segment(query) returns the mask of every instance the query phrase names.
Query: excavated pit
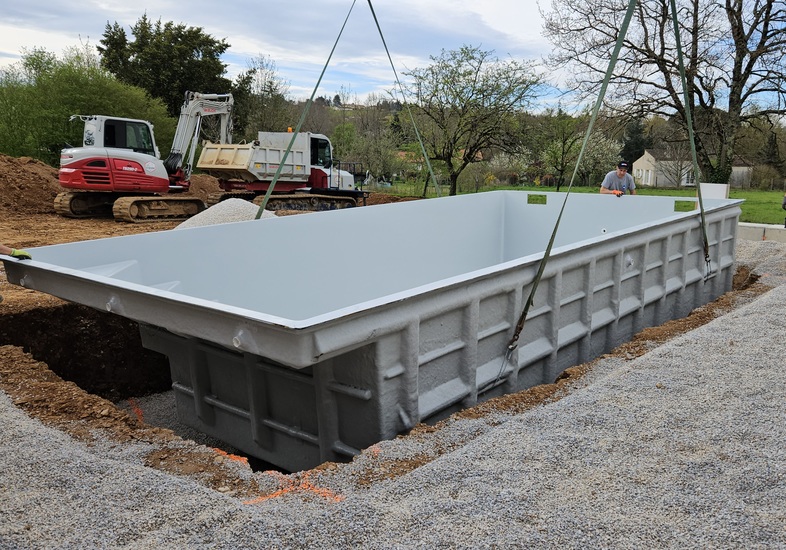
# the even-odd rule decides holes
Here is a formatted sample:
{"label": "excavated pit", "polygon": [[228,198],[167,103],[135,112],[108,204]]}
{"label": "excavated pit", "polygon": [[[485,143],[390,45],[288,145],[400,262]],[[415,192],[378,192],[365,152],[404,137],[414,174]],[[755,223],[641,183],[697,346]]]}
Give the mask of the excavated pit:
{"label": "excavated pit", "polygon": [[[21,347],[40,363],[34,371],[22,372],[22,366],[15,367],[24,384],[15,384],[13,375],[0,376],[0,382],[6,382],[4,389],[28,414],[59,426],[79,438],[90,440],[95,431],[109,430],[113,438],[123,441],[146,440],[145,431],[162,432],[155,418],[126,418],[127,402],[141,401],[151,393],[167,392],[171,385],[166,357],[142,348],[136,323],[79,305],[64,304],[45,307],[11,315],[0,315],[0,342],[5,345]],[[645,330],[609,354],[629,360],[676,336],[683,334],[751,300],[768,289],[751,270],[741,264],[733,277],[733,289],[713,302],[695,310],[689,315]],[[214,487],[242,486],[241,481],[214,465],[216,453],[229,453],[245,460],[254,471],[281,469],[216,442],[215,451],[206,453],[197,447],[154,447],[145,461],[148,466],[180,475],[204,475],[205,470],[213,476],[208,484]],[[553,397],[561,384],[574,381],[591,367],[582,365],[564,372],[555,383],[498,398],[457,414],[461,416],[479,418],[494,412],[522,410]],[[189,427],[174,428],[175,434],[189,437]],[[119,407],[113,408],[100,397],[113,401]],[[360,481],[370,483],[379,476],[369,474],[371,478]],[[405,470],[415,468],[419,464],[410,464],[402,466]],[[163,428],[164,434],[173,426],[169,421]],[[434,429],[420,425],[415,432]],[[176,414],[173,400],[170,415]],[[56,323],[57,331],[46,329]],[[389,475],[404,474],[397,469]],[[106,353],[111,348],[122,353]],[[105,348],[95,343],[110,343]]]}
{"label": "excavated pit", "polygon": [[[50,371],[65,382],[71,382],[89,394],[110,401],[119,409],[136,415],[139,421],[150,427],[170,430],[176,435],[244,459],[254,471],[275,470],[284,471],[274,465],[245,454],[219,440],[197,433],[177,421],[174,399],[168,400],[164,394],[157,399],[157,416],[144,415],[139,405],[152,395],[170,393],[172,384],[167,356],[142,347],[138,324],[130,320],[76,304],[67,303],[0,316],[0,341],[3,345],[18,346],[38,361],[47,365]],[[41,391],[37,396],[24,401],[51,401],[51,396]],[[50,389],[58,382],[50,381],[45,388]],[[159,453],[165,455],[171,451]]]}
{"label": "excavated pit", "polygon": [[127,319],[75,304],[64,304],[25,311],[0,317],[0,339],[5,344],[21,347],[36,359],[49,365],[50,369],[62,378],[73,382],[86,391],[114,402],[124,399],[168,391],[171,387],[168,361],[165,356],[142,347],[138,324]]}

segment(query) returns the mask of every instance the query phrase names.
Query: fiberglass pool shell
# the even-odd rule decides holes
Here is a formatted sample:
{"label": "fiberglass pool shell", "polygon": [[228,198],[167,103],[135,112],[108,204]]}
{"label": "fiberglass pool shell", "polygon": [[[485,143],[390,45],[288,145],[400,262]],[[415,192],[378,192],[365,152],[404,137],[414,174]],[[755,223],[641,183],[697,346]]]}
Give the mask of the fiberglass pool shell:
{"label": "fiberglass pool shell", "polygon": [[[9,281],[139,321],[145,346],[169,355],[179,414],[184,420],[257,456],[291,469],[313,466],[323,460],[346,459],[373,442],[399,434],[418,422],[436,419],[486,398],[554,380],[565,368],[593,358],[626,341],[643,328],[679,318],[730,289],[740,200],[704,199],[711,277],[705,263],[699,211],[676,212],[675,205],[695,203],[683,198],[570,194],[552,252],[518,345],[508,362],[502,360],[563,202],[564,194],[501,191],[112,238],[36,248],[31,262],[5,261]],[[291,408],[283,398],[301,402]]]}

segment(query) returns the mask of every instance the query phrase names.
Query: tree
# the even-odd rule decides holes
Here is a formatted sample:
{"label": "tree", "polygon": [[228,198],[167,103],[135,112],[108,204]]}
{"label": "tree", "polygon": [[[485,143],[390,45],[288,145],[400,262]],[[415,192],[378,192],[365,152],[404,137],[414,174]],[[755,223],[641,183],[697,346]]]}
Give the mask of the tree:
{"label": "tree", "polygon": [[767,140],[767,144],[762,153],[762,156],[766,165],[770,166],[777,171],[782,174],[785,166],[780,154],[780,149],[777,142],[777,135],[775,132],[771,132],[768,136]]}
{"label": "tree", "polygon": [[342,85],[339,90],[335,95],[333,101],[333,105],[341,110],[341,123],[347,123],[347,114],[353,104],[357,104],[358,102],[357,97],[352,96],[351,86],[346,86]]}
{"label": "tree", "polygon": [[546,145],[541,152],[540,157],[543,169],[555,176],[557,192],[572,172],[579,155],[587,122],[587,117],[574,118],[558,107],[556,111],[549,109],[538,120],[539,134]]}
{"label": "tree", "polygon": [[389,112],[385,104],[374,94],[370,94],[366,100],[366,106],[357,112],[355,123],[357,134],[353,148],[352,158],[361,161],[373,178],[389,181],[399,167],[399,162],[393,132],[389,123]]}
{"label": "tree", "polygon": [[619,160],[620,143],[603,135],[596,131],[590,136],[580,165],[577,172],[577,176],[580,183],[586,186],[599,186],[609,169],[617,164]]}
{"label": "tree", "polygon": [[215,39],[198,27],[188,27],[170,22],[163,24],[160,18],[154,25],[144,14],[130,30],[135,39],[130,42],[124,29],[116,22],[112,24],[107,23],[103,36],[97,48],[101,56],[101,65],[122,82],[142,88],[152,96],[163,100],[171,116],[179,116],[186,90],[210,93],[225,93],[231,91],[231,81],[225,78],[226,66],[219,58],[230,47],[226,41]]}
{"label": "tree", "polygon": [[70,116],[76,114],[109,114],[123,117],[144,119],[153,123],[162,154],[166,155],[174,133],[176,121],[168,116],[162,102],[150,98],[142,89],[123,84],[102,68],[93,46],[67,48],[61,57],[39,48],[24,53],[20,62],[0,71],[0,152],[13,156],[29,156],[54,165],[58,163],[61,149],[67,145],[81,145],[82,125],[77,121],[69,125]]}
{"label": "tree", "polygon": [[531,64],[514,60],[501,61],[493,56],[493,51],[485,51],[473,46],[464,46],[457,50],[443,51],[439,57],[431,56],[431,66],[404,73],[412,79],[405,89],[405,93],[415,108],[417,122],[429,159],[443,162],[449,175],[451,196],[456,194],[458,177],[469,164],[482,160],[482,150],[494,148],[514,154],[519,147],[511,127],[515,113],[527,107],[539,94],[542,77],[535,72]]}
{"label": "tree", "polygon": [[487,170],[490,170],[495,178],[507,185],[520,185],[526,177],[526,174],[531,164],[531,153],[525,149],[517,154],[512,154],[501,152],[492,156],[489,162]]}
{"label": "tree", "polygon": [[248,69],[239,75],[233,88],[235,103],[234,115],[237,119],[234,125],[235,132],[242,139],[251,140],[256,139],[258,131],[285,131],[296,119],[295,108],[287,98],[289,91],[289,83],[279,76],[274,60],[266,56],[260,55],[248,62]]}
{"label": "tree", "polygon": [[353,151],[357,141],[357,130],[352,122],[338,124],[331,135],[331,140],[334,150],[334,157],[341,159],[346,161]]}
{"label": "tree", "polygon": [[624,135],[624,144],[621,153],[621,158],[632,163],[641,157],[644,153],[645,149],[652,147],[653,141],[651,137],[646,134],[643,121],[638,117],[626,125]]}
{"label": "tree", "polygon": [[[685,64],[689,105],[684,104],[676,53],[674,32],[668,2],[661,0],[639,0],[612,78],[612,86],[605,102],[608,107],[626,116],[640,117],[645,114],[655,114],[667,117],[676,114],[683,126],[687,125],[686,108],[690,108],[697,122],[695,138],[699,163],[706,179],[716,182],[728,181],[735,152],[736,141],[742,127],[754,116],[786,114],[786,67],[782,61],[786,44],[786,6],[783,1],[761,0],[677,0],[679,29]],[[544,15],[546,32],[556,49],[549,61],[553,67],[569,68],[567,86],[580,91],[585,98],[597,94],[607,68],[610,51],[616,42],[624,13],[618,2],[611,0],[552,0],[552,10]]]}
{"label": "tree", "polygon": [[761,189],[772,190],[776,189],[780,190],[784,188],[784,178],[777,169],[770,165],[761,165],[754,167],[751,180],[754,183]]}
{"label": "tree", "polygon": [[[303,124],[302,131],[308,131],[328,135],[332,133],[337,123],[334,119],[332,111],[327,100],[323,97],[317,97],[311,103]],[[299,120],[302,112],[308,104],[307,100],[297,103],[296,110],[297,114],[295,121]]]}

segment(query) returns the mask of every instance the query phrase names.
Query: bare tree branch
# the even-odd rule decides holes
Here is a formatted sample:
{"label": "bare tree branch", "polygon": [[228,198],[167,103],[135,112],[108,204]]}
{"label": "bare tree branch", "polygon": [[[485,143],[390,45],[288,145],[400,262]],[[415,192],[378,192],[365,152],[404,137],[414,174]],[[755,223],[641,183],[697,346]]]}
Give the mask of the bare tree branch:
{"label": "bare tree branch", "polygon": [[[675,116],[686,125],[687,106],[695,114],[697,151],[704,175],[716,181],[726,181],[730,175],[737,137],[743,125],[753,116],[786,114],[786,65],[783,61],[786,50],[786,2],[782,0],[677,0],[677,10],[690,105],[685,106],[678,67],[676,44],[668,0],[639,0],[604,102],[610,112],[628,117],[650,115]],[[551,0],[551,10],[544,14],[546,33],[556,49],[549,62],[554,67],[570,67],[569,87],[576,90],[584,100],[594,98],[599,91],[627,4],[624,0]]]}

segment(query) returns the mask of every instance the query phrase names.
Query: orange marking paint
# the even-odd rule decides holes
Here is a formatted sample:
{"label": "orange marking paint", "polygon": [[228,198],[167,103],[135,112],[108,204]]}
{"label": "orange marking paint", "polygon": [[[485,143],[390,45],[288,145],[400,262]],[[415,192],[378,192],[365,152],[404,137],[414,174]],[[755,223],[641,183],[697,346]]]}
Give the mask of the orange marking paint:
{"label": "orange marking paint", "polygon": [[247,457],[240,456],[228,453],[222,450],[217,448],[212,448],[216,453],[225,457],[231,460],[243,463],[247,465],[248,461]]}
{"label": "orange marking paint", "polygon": [[129,406],[140,422],[144,422],[144,414],[141,408],[135,399],[133,397],[128,399]]}
{"label": "orange marking paint", "polygon": [[381,450],[378,445],[373,445],[369,447],[368,447],[367,451],[372,455],[372,457],[376,458],[380,455]]}
{"label": "orange marking paint", "polygon": [[268,495],[258,497],[252,500],[244,501],[244,504],[256,504],[270,499],[279,497],[289,493],[296,492],[312,493],[333,502],[339,502],[345,499],[343,495],[338,495],[327,489],[318,487],[309,481],[310,472],[304,473],[301,479],[297,480],[293,480],[277,472],[268,472],[272,475],[278,475],[282,483],[286,484],[286,486]]}

